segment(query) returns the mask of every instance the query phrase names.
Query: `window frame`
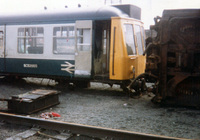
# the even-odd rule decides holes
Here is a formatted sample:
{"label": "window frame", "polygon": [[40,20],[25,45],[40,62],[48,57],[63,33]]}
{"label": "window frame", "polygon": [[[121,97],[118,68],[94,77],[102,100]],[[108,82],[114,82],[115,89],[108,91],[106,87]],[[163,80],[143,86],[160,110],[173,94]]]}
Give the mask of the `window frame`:
{"label": "window frame", "polygon": [[[44,27],[32,26],[30,27],[19,27],[17,31],[17,52],[20,54],[43,54],[44,52]],[[32,46],[28,46],[30,45],[31,42],[32,44]],[[39,34],[39,29],[41,30]],[[23,45],[23,49],[22,47]]]}
{"label": "window frame", "polygon": [[1,30],[0,33],[0,48],[3,48],[4,46],[4,31]]}
{"label": "window frame", "polygon": [[83,52],[91,51],[92,39],[90,36],[91,29],[89,28],[78,28],[76,29],[77,33],[77,37],[76,35],[77,39],[77,49],[80,53],[80,51]]}
{"label": "window frame", "polygon": [[[54,26],[53,29],[53,38],[52,36],[53,40],[52,39],[53,43],[53,49],[52,47],[53,54],[58,55],[66,55],[75,54],[75,43],[76,45],[75,41],[76,43],[75,30],[75,25],[61,25],[57,26]],[[71,46],[69,45],[66,46],[66,41],[65,43],[65,47],[74,47],[70,49],[74,50],[70,52],[69,50],[68,52],[69,48],[65,49],[66,50],[68,51],[66,52],[62,52],[58,51],[57,39],[61,39],[62,40],[66,39],[68,43],[71,40],[73,42]],[[66,34],[64,35],[63,36],[64,32],[62,31],[66,31]],[[59,30],[55,31],[56,28],[59,28]],[[68,30],[63,30],[65,28]]]}
{"label": "window frame", "polygon": [[[138,55],[143,55],[144,49],[144,43],[142,31],[141,27],[143,27],[139,24],[134,24],[134,29],[135,43],[136,46],[138,51]],[[141,30],[137,32],[140,33],[140,41],[141,41],[139,45],[139,42],[136,30],[136,26],[140,28],[138,29]],[[140,45],[139,47],[140,44],[142,48],[142,54],[140,51],[140,47],[139,49]]]}
{"label": "window frame", "polygon": [[[125,39],[124,37],[125,41],[125,44],[127,52],[128,57],[129,56],[133,56],[137,55],[137,49],[135,37],[135,33],[134,24],[130,23],[125,23],[123,24],[123,28],[124,32],[123,30],[124,35]],[[133,46],[134,47],[130,46],[132,52],[133,53],[129,54],[127,44],[126,36],[127,34],[125,32],[125,28],[124,30],[125,26],[125,25],[129,25],[132,29],[132,42],[133,40],[132,44],[133,42]]]}

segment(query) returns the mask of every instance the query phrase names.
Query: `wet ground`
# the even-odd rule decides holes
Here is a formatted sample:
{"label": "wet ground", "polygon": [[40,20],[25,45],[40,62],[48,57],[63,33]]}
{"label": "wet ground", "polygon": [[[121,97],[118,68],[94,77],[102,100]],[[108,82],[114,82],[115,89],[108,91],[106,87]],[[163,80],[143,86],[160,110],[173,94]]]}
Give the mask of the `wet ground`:
{"label": "wet ground", "polygon": [[[55,81],[44,79],[26,78],[25,80],[15,81],[6,81],[1,79],[0,83],[0,98],[8,98],[14,94],[21,94],[31,90],[40,89],[51,89],[60,91],[59,96],[60,104],[55,106],[31,115],[29,116],[36,117],[40,117],[41,113],[48,112],[56,112],[62,116],[59,118],[54,118],[54,119],[63,121],[104,127],[146,133],[169,136],[174,137],[194,139],[200,139],[200,110],[188,108],[168,107],[161,107],[152,103],[151,100],[154,94],[148,93],[138,99],[129,98],[128,96],[123,93],[119,86],[115,85],[111,88],[111,87],[105,84],[97,83],[91,83],[91,87],[87,89],[78,89],[70,90],[66,87],[56,85]],[[4,124],[0,124],[0,133],[5,135],[0,137],[2,139],[4,139],[17,134],[24,131],[29,128],[22,127],[16,128],[17,126],[8,125],[8,126]],[[6,102],[0,102],[1,108],[6,108],[7,106]]]}

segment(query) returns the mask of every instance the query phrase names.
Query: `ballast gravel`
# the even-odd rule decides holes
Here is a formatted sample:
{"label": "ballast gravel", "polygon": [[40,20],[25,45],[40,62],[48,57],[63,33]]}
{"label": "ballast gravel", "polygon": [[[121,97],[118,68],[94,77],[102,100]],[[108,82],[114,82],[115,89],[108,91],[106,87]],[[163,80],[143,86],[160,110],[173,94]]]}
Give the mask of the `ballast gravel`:
{"label": "ballast gravel", "polygon": [[[8,98],[12,95],[17,94],[22,94],[28,91],[39,89],[50,89],[59,91],[59,98],[60,104],[39,112],[29,115],[32,117],[36,117],[40,118],[41,113],[49,112],[53,112],[57,113],[62,117],[53,118],[49,118],[52,119],[75,123],[117,129],[125,130],[144,133],[168,136],[173,137],[185,138],[194,139],[200,139],[200,109],[177,107],[162,107],[158,105],[153,104],[151,101],[154,95],[151,93],[147,93],[138,99],[129,98],[117,85],[110,87],[109,85],[98,83],[91,83],[91,87],[86,89],[74,88],[76,89],[71,90],[64,86],[58,86],[56,82],[52,80],[47,79],[35,78],[25,78],[21,80],[17,81],[8,81],[3,78],[0,78],[0,98]],[[5,139],[11,136],[24,131],[31,128],[21,127],[20,125],[18,129],[15,125],[6,127],[4,123],[0,125],[0,132],[1,134],[0,139]],[[7,107],[6,102],[0,102],[0,108],[2,109]]]}

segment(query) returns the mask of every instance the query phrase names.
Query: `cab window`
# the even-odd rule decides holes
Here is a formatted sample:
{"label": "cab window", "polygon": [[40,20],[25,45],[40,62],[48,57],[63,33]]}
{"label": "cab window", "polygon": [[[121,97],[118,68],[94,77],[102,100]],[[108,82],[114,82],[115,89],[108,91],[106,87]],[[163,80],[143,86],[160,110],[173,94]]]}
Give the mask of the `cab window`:
{"label": "cab window", "polygon": [[62,26],[60,27],[54,27],[53,32],[53,53],[56,54],[74,54],[75,50],[75,33],[74,26]]}
{"label": "cab window", "polygon": [[134,25],[136,38],[137,42],[138,51],[139,55],[142,55],[143,53],[143,45],[142,41],[143,41],[141,34],[141,29],[139,25]]}
{"label": "cab window", "polygon": [[42,27],[30,27],[26,28],[18,28],[18,53],[27,54],[43,54],[44,38],[44,31]]}
{"label": "cab window", "polygon": [[143,27],[142,26],[142,31],[143,43],[145,49],[146,45],[146,40],[145,42],[146,38],[145,40],[146,37],[145,32]]}
{"label": "cab window", "polygon": [[136,51],[134,39],[133,26],[132,24],[124,24],[124,33],[126,46],[128,55],[136,55]]}

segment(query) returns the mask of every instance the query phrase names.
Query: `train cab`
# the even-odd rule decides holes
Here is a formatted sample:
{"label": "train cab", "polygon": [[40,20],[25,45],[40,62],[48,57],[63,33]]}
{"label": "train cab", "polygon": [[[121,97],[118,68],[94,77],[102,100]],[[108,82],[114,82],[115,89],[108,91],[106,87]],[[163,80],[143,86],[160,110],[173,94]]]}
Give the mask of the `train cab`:
{"label": "train cab", "polygon": [[110,61],[110,79],[124,80],[131,79],[136,77],[142,73],[144,73],[145,67],[145,63],[146,59],[144,55],[143,57],[143,52],[145,48],[145,38],[144,29],[141,22],[138,22],[137,20],[122,18],[112,18],[112,31],[111,44]]}
{"label": "train cab", "polygon": [[110,22],[104,22],[103,25],[101,21],[97,27],[102,30],[96,30],[95,43],[96,47],[94,53],[94,78],[98,77],[102,80],[108,79],[116,83],[122,83],[125,81],[136,78],[136,77],[145,72],[146,58],[143,54],[145,47],[145,35],[142,21],[130,18],[112,17]]}

